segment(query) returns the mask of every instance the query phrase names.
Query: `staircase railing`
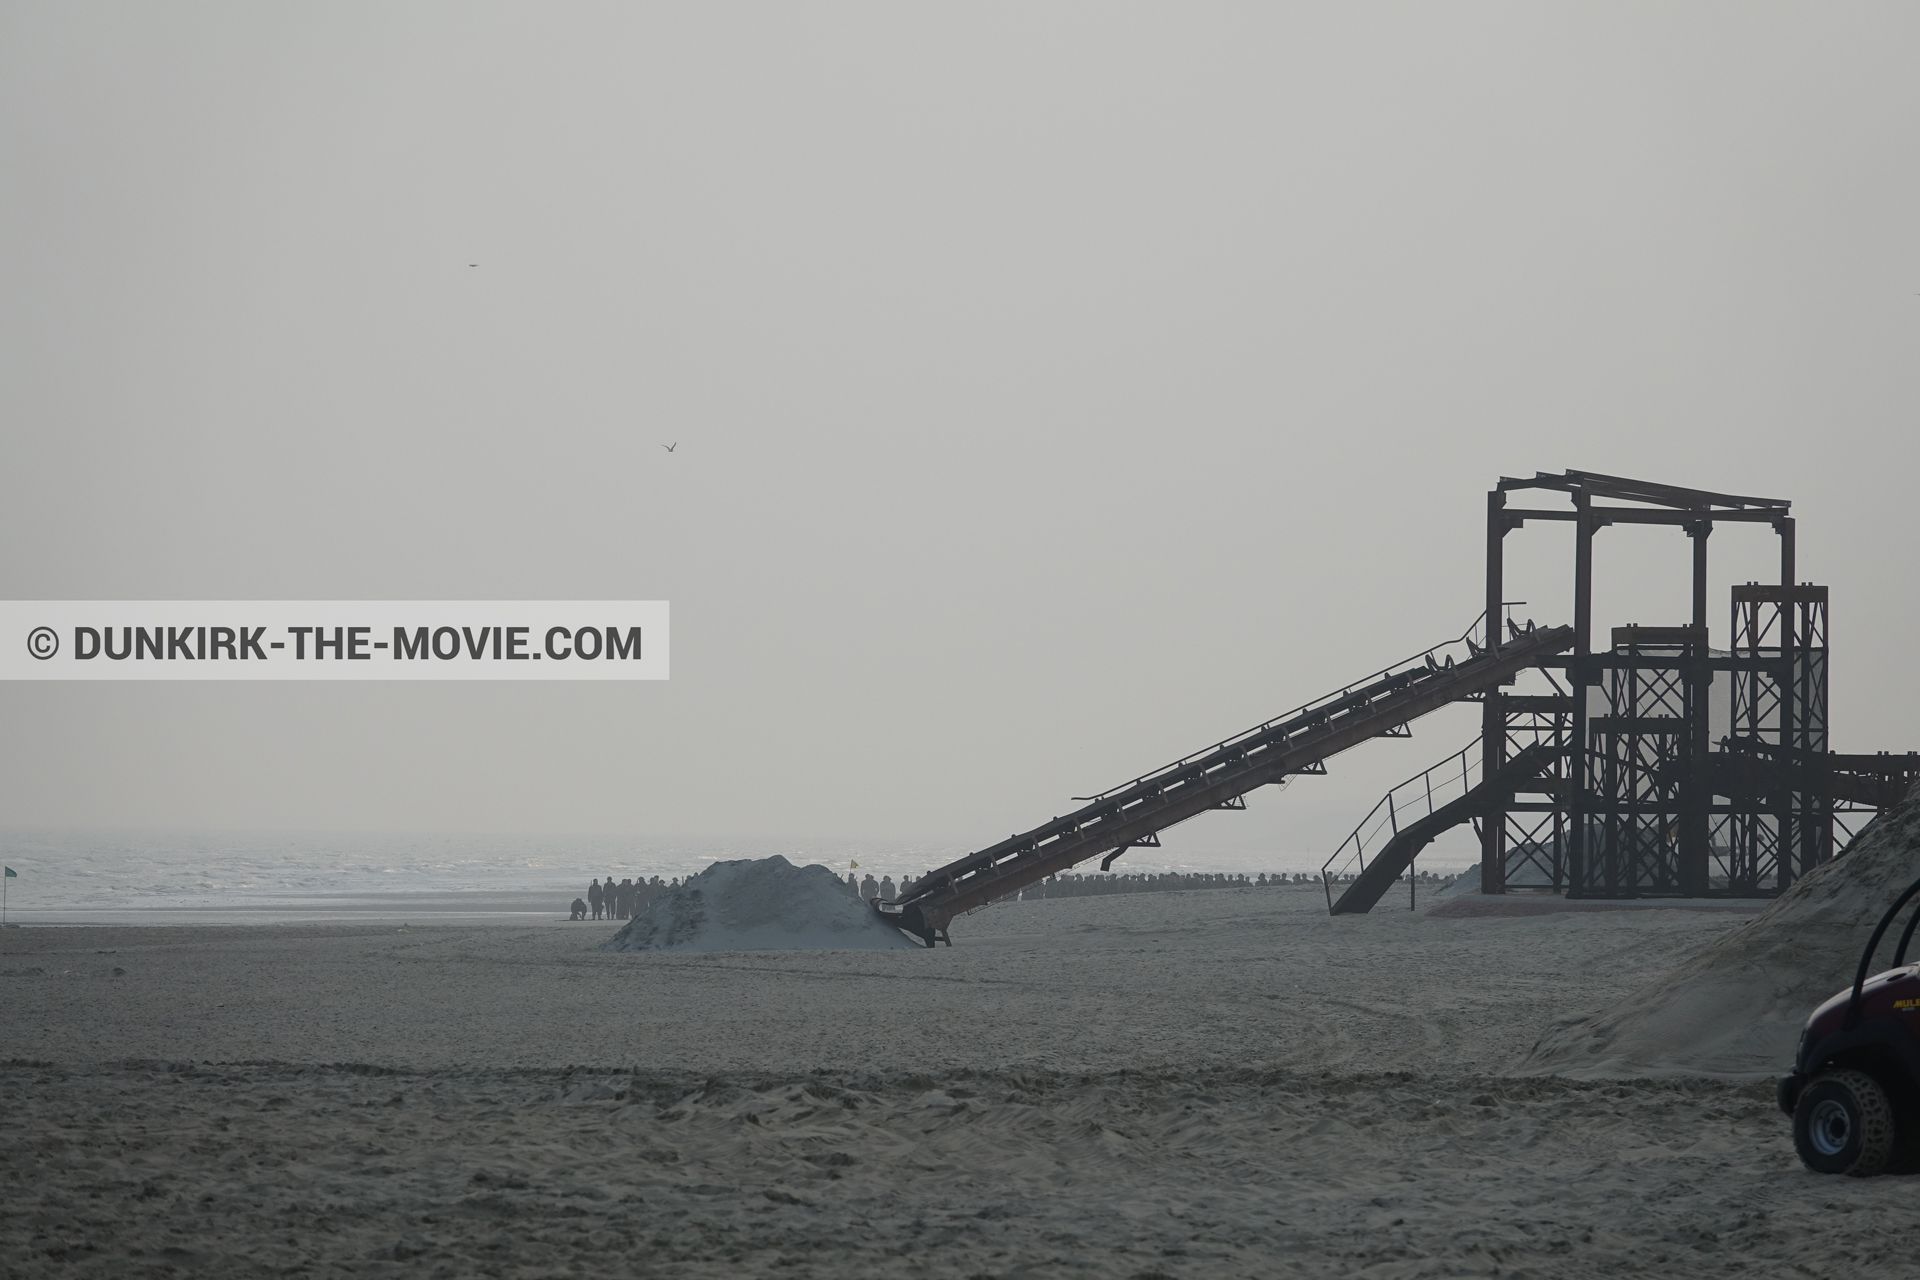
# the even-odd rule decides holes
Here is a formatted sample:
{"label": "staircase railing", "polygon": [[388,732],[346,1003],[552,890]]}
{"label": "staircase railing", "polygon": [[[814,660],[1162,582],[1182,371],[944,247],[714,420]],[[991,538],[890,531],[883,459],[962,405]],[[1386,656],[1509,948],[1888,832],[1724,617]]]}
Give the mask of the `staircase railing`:
{"label": "staircase railing", "polygon": [[[1464,748],[1389,789],[1322,867],[1321,878],[1331,912],[1333,905],[1332,887],[1338,877],[1355,878],[1365,870],[1369,854],[1379,852],[1404,826],[1431,815],[1437,808],[1458,799],[1477,786],[1482,776],[1481,740],[1477,737]],[[1411,864],[1407,872],[1410,881],[1416,873]]]}

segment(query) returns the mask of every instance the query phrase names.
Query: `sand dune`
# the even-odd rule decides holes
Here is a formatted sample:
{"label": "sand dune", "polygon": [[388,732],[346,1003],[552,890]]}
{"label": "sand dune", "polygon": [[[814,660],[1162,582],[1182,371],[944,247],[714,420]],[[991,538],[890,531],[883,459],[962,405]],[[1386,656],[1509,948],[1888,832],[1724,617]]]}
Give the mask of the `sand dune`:
{"label": "sand dune", "polygon": [[[1867,828],[1844,854],[1799,880],[1761,914],[1712,940],[1677,967],[1589,1018],[1556,1026],[1527,1057],[1520,1070],[1590,1078],[1685,1074],[1764,1079],[1789,1064],[1801,1029],[1814,1006],[1852,982],[1862,951],[1879,917],[1920,874],[1920,791]],[[1898,934],[1882,943],[1876,968],[1890,966]]]}
{"label": "sand dune", "polygon": [[770,950],[908,950],[920,945],[883,921],[832,872],[819,865],[794,866],[782,855],[718,862],[662,894],[602,945],[603,950],[633,952],[724,952]]}

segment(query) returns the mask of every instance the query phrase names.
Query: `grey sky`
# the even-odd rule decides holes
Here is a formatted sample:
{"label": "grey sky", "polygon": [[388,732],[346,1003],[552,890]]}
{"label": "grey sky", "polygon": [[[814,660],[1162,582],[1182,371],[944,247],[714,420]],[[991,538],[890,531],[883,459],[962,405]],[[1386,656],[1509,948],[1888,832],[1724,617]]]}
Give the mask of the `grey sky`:
{"label": "grey sky", "polygon": [[[1574,467],[1795,500],[1803,577],[1833,585],[1835,746],[1847,750],[1920,748],[1913,506],[1920,296],[1920,11],[1909,5],[917,6],[0,5],[0,593],[13,598],[669,598],[675,607],[673,682],[630,686],[0,686],[0,824],[952,836],[980,844],[1464,628],[1479,608],[1484,492],[1499,475]],[[1458,714],[1192,830],[1192,838],[1297,849],[1335,842],[1387,784],[1460,746],[1472,727]],[[1684,621],[1686,545],[1677,531],[1603,532],[1598,623]],[[1565,532],[1528,530],[1510,541],[1512,591],[1540,621],[1565,619]],[[1716,533],[1712,619],[1725,628],[1725,582],[1771,575],[1769,533]]]}

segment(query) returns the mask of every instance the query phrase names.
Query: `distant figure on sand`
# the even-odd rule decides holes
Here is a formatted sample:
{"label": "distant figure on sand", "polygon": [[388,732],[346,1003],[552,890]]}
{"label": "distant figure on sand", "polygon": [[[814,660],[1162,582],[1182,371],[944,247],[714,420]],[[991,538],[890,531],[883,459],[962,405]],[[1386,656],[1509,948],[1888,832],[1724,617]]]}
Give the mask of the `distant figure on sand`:
{"label": "distant figure on sand", "polygon": [[587,913],[587,904],[582,900],[576,897],[571,904],[570,920],[576,921],[585,920]]}
{"label": "distant figure on sand", "polygon": [[599,882],[596,878],[590,885],[587,895],[587,899],[591,909],[593,921],[601,920],[604,894]]}
{"label": "distant figure on sand", "polygon": [[879,886],[869,872],[861,882],[861,896],[863,900],[871,901],[878,893]]}
{"label": "distant figure on sand", "polygon": [[892,901],[895,896],[895,888],[891,875],[882,877],[879,889],[879,896],[886,901]]}

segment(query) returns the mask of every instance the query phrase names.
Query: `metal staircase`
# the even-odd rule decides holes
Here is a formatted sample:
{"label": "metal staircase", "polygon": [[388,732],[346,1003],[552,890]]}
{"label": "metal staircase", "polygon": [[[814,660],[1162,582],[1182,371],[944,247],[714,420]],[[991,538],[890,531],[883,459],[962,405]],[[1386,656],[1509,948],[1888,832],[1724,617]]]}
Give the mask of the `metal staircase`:
{"label": "metal staircase", "polygon": [[[1480,742],[1476,742],[1390,790],[1321,869],[1331,915],[1368,912],[1403,875],[1409,873],[1418,854],[1439,835],[1486,812],[1498,800],[1511,801],[1513,793],[1539,777],[1565,754],[1558,746],[1544,743],[1528,746],[1486,778],[1480,778]],[[1336,879],[1351,874],[1353,878],[1336,902],[1331,891]],[[1366,852],[1370,845],[1376,850],[1370,860]]]}
{"label": "metal staircase", "polygon": [[1407,723],[1440,707],[1512,681],[1519,672],[1574,645],[1572,627],[1527,628],[1490,651],[1477,646],[1478,619],[1468,632],[1246,731],[1091,798],[1082,808],[953,861],[915,882],[912,890],[893,903],[873,903],[884,919],[932,945],[943,939],[952,917],[1103,854],[1102,870],[1129,847],[1155,845],[1159,831],[1214,808],[1243,808],[1247,792],[1301,774],[1323,772],[1326,758],[1373,738],[1404,735]]}

